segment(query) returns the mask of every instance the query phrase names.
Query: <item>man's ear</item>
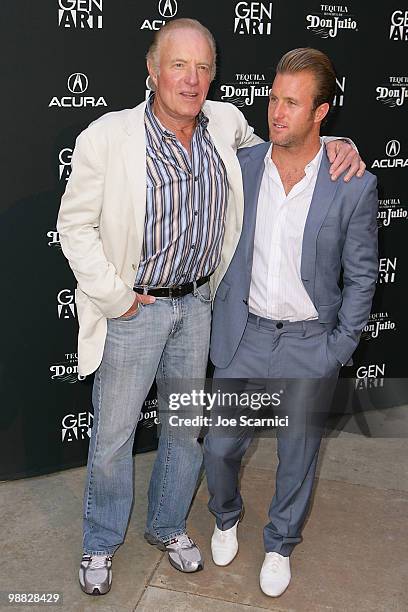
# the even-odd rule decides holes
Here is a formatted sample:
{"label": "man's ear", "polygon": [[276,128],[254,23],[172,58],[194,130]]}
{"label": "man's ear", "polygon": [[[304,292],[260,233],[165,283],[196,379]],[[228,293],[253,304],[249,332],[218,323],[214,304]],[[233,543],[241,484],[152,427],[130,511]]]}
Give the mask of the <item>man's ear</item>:
{"label": "man's ear", "polygon": [[149,74],[149,76],[153,83],[156,88],[157,86],[157,71],[153,66],[152,62],[149,59],[147,62],[147,67]]}
{"label": "man's ear", "polygon": [[315,109],[315,115],[314,122],[318,123],[319,122],[320,122],[325,118],[329,111],[330,107],[329,103],[324,103],[320,105]]}

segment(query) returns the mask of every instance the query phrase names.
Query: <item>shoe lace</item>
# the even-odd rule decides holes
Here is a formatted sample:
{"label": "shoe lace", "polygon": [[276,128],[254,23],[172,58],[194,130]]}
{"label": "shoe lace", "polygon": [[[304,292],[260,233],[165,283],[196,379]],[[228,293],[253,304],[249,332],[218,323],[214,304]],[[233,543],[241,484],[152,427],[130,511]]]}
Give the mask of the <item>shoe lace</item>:
{"label": "shoe lace", "polygon": [[94,556],[87,557],[83,560],[88,560],[90,559],[89,569],[101,569],[105,567],[106,567],[107,563],[112,557],[108,555],[92,555]]}
{"label": "shoe lace", "polygon": [[183,549],[191,548],[194,544],[193,540],[191,540],[187,534],[181,534],[175,538],[175,540],[180,548]]}
{"label": "shoe lace", "polygon": [[275,571],[279,569],[282,562],[282,558],[277,555],[274,555],[268,558],[268,568],[273,571]]}

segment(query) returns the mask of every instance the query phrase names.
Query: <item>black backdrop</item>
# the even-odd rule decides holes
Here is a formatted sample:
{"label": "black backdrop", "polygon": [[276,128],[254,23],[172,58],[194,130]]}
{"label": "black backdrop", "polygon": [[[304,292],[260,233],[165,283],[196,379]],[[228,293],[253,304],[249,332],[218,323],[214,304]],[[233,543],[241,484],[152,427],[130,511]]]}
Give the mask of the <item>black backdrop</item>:
{"label": "black backdrop", "polygon": [[[372,388],[384,388],[389,377],[405,377],[404,347],[408,338],[404,304],[404,276],[408,261],[404,240],[407,234],[408,148],[407,118],[408,98],[408,0],[389,0],[379,3],[351,0],[341,4],[321,4],[315,0],[277,0],[261,2],[224,1],[216,4],[189,0],[41,0],[3,0],[0,9],[2,120],[0,234],[2,271],[0,384],[1,388],[0,435],[0,478],[15,478],[80,465],[85,460],[92,420],[90,397],[92,379],[78,380],[76,354],[77,321],[74,300],[75,281],[62,254],[55,226],[60,198],[70,171],[70,156],[77,134],[102,113],[136,105],[146,96],[145,54],[155,30],[172,17],[196,17],[214,33],[218,44],[218,72],[208,97],[237,104],[261,137],[267,138],[266,115],[268,90],[277,60],[285,51],[298,46],[314,46],[330,54],[338,74],[337,103],[325,133],[351,136],[369,167],[378,176],[381,199],[379,213],[381,261],[378,286],[370,320],[356,354],[354,368],[342,375],[357,377],[353,385],[357,394]],[[135,444],[136,451],[155,447],[155,393],[150,394]]]}

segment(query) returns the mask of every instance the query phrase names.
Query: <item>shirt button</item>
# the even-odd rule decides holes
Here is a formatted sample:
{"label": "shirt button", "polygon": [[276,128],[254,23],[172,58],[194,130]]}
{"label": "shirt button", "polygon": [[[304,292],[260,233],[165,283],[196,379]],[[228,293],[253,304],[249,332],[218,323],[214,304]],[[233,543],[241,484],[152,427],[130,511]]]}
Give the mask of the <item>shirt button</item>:
{"label": "shirt button", "polygon": [[276,325],[277,330],[278,329],[282,329],[283,328],[283,324],[282,322],[278,322]]}
{"label": "shirt button", "polygon": [[198,211],[194,211],[194,215],[197,216],[198,215]]}
{"label": "shirt button", "polygon": [[195,245],[194,243],[191,247],[191,249],[195,249]]}
{"label": "shirt button", "polygon": [[194,179],[196,181],[198,181],[198,177],[199,178],[197,175]]}
{"label": "shirt button", "polygon": [[132,269],[135,270],[136,270],[136,264],[132,264]]}

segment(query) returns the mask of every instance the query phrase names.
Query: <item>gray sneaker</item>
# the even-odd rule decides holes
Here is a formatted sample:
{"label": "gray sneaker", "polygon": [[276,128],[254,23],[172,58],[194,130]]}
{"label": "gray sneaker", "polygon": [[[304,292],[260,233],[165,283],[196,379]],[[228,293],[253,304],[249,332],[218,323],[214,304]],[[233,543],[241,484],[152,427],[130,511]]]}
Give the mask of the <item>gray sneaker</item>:
{"label": "gray sneaker", "polygon": [[86,593],[92,595],[102,595],[108,593],[111,587],[112,579],[112,556],[106,555],[92,555],[84,554],[82,558],[79,573],[79,579],[82,590]]}
{"label": "gray sneaker", "polygon": [[161,541],[151,534],[147,532],[143,535],[148,543],[155,546],[160,550],[168,552],[168,558],[171,565],[178,570],[186,573],[190,573],[202,570],[204,565],[201,553],[199,549],[192,539],[188,537],[186,533],[179,535],[172,539],[166,542]]}

